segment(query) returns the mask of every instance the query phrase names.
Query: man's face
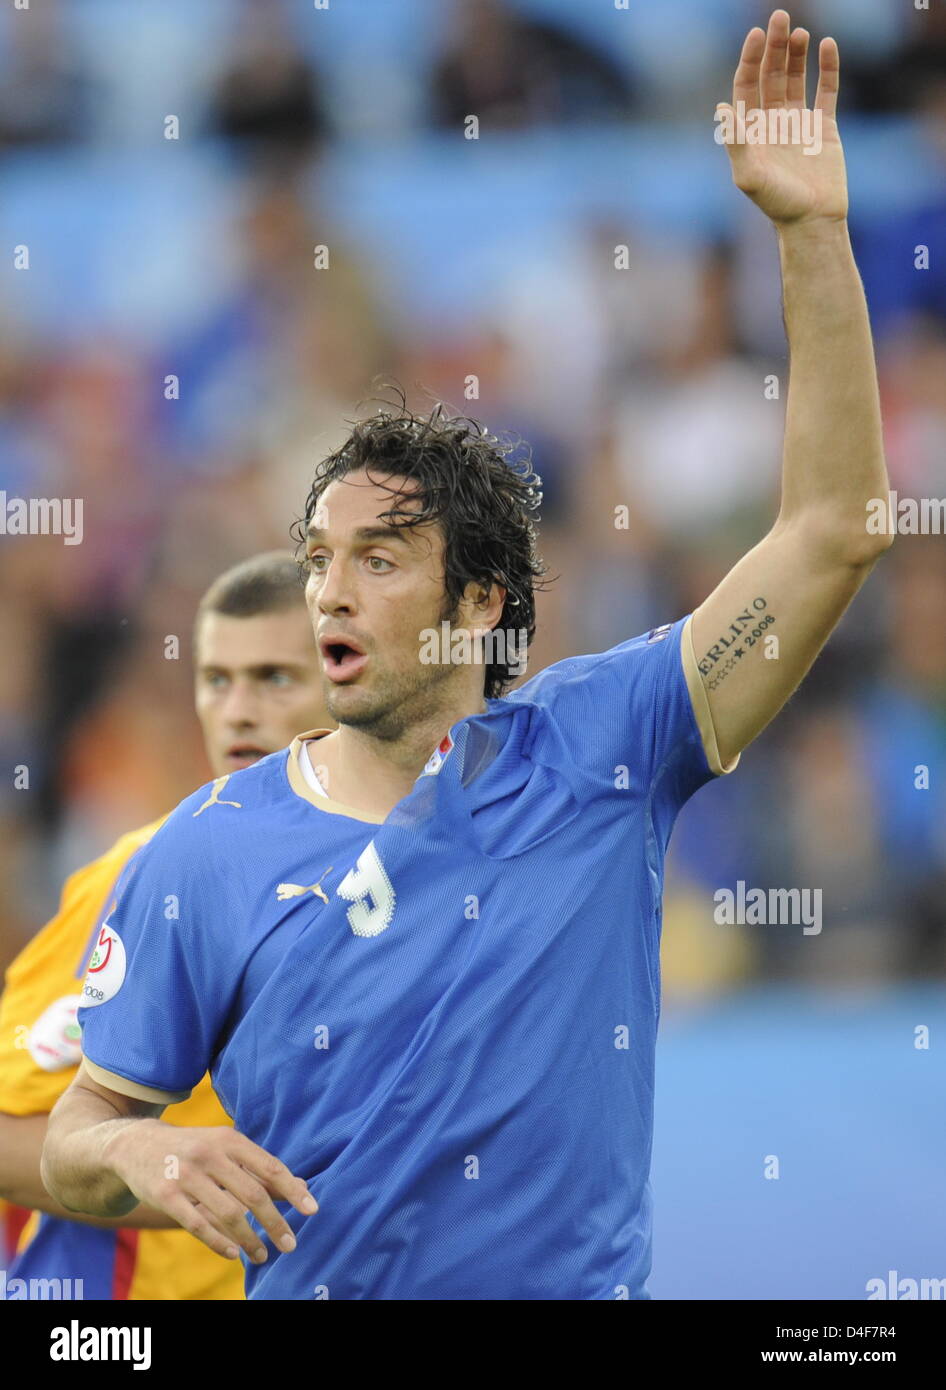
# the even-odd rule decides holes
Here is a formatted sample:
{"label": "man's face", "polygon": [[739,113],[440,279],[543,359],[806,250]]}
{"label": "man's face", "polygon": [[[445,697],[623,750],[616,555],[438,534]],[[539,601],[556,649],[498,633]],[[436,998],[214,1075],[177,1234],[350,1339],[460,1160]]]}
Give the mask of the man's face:
{"label": "man's face", "polygon": [[[369,729],[375,737],[390,740],[443,704],[448,690],[469,682],[469,673],[447,664],[423,664],[420,659],[422,630],[438,628],[446,614],[444,588],[444,542],[438,525],[393,528],[381,518],[387,510],[416,508],[409,495],[415,486],[404,478],[384,476],[382,486],[363,470],[329,484],[309,528],[306,548],[311,570],[305,592],[320,650],[325,704],[336,723]],[[406,496],[395,498],[390,489],[404,487]],[[467,611],[465,603],[457,617],[462,620]],[[482,682],[483,666],[476,668]]]}
{"label": "man's face", "polygon": [[208,759],[216,777],[249,766],[260,758],[287,746],[300,732],[327,725],[326,712],[320,689],[319,661],[308,616],[303,606],[241,618],[209,611],[200,620],[196,641],[196,708],[203,732]]}

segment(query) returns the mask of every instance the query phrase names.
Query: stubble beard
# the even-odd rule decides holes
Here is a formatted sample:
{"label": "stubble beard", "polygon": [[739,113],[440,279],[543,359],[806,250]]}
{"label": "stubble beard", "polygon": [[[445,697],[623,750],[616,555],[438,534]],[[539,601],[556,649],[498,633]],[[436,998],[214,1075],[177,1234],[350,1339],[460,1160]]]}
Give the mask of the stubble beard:
{"label": "stubble beard", "polygon": [[376,690],[359,692],[364,697],[359,701],[348,701],[339,687],[330,687],[326,694],[326,705],[331,716],[340,727],[344,725],[363,731],[381,742],[398,742],[412,727],[428,719],[441,702],[442,689],[453,672],[450,666],[424,665],[418,660],[414,668],[382,676]]}

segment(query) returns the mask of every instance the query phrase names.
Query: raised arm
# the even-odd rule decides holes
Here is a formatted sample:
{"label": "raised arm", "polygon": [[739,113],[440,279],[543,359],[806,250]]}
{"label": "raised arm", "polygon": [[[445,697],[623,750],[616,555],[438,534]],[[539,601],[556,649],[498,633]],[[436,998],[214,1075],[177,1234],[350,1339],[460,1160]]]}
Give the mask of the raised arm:
{"label": "raised arm", "polygon": [[[732,105],[721,104],[718,113],[736,185],[772,219],[778,235],[790,361],[780,512],[770,533],[740,561],[692,616],[691,636],[724,766],[762,730],[796,689],[891,537],[868,530],[868,500],[888,496],[877,383],[866,301],[849,242],[844,159],[835,118],[839,80],[839,55],[834,39],[821,41],[818,96],[803,122],[808,33],[790,29],[789,15],[780,9],[771,16],[767,33],[755,28],[747,36],[735,76]],[[781,130],[809,135],[809,154],[802,143],[738,143],[738,136],[761,121],[753,112],[785,111]]]}

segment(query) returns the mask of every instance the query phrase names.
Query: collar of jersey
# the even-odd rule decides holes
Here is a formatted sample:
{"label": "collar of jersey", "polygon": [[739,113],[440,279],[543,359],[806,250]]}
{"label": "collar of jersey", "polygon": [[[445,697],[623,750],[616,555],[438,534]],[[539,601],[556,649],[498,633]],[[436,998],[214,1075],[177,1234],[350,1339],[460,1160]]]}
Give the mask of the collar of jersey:
{"label": "collar of jersey", "polygon": [[[347,805],[327,796],[319,795],[308,783],[299,764],[302,747],[305,742],[323,737],[335,730],[324,728],[317,728],[298,735],[291,743],[288,751],[286,769],[290,787],[298,796],[324,812],[341,815],[367,823],[380,825],[385,823],[387,817],[377,816]],[[448,759],[455,749],[457,741],[457,731],[462,725],[489,719],[503,702],[496,699],[487,699],[487,711],[468,716],[451,726],[449,731],[454,746],[447,755]],[[422,772],[415,783],[421,781]]]}

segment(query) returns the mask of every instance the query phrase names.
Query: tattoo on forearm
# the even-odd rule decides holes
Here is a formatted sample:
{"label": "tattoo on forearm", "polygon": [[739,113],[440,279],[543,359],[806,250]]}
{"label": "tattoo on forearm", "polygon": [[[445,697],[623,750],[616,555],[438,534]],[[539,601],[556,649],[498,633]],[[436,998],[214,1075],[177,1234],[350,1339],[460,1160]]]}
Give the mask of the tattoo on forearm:
{"label": "tattoo on forearm", "polygon": [[728,628],[707,651],[697,664],[702,677],[711,677],[706,683],[707,690],[714,690],[730,672],[738,667],[742,659],[752,647],[756,645],[765,632],[775,621],[774,615],[767,611],[767,599],[756,596],[745,609],[740,612]]}

